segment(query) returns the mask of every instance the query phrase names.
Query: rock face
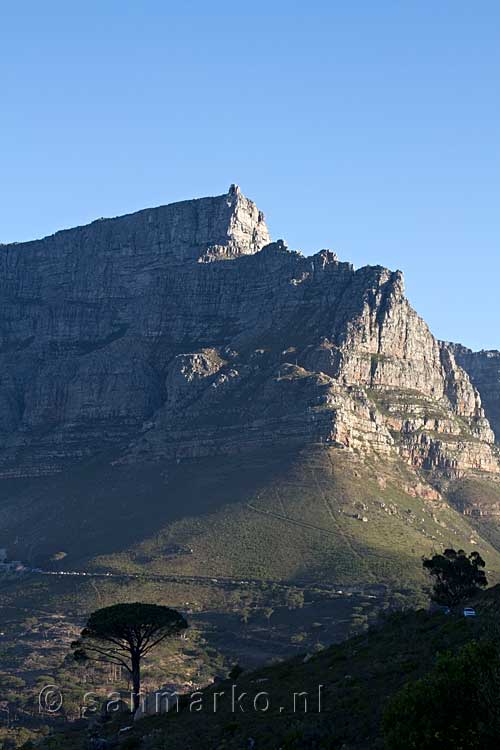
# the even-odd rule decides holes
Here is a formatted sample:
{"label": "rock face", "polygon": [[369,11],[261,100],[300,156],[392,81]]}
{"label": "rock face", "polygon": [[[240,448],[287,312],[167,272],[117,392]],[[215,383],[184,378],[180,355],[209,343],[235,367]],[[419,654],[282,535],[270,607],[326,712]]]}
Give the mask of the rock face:
{"label": "rock face", "polygon": [[379,267],[354,268],[326,249],[309,258],[288,250],[283,242],[271,243],[262,213],[232,185],[227,195],[174,204],[58,233],[42,240],[0,247],[0,473],[4,477],[56,472],[71,462],[111,447],[117,462],[180,460],[185,457],[235,453],[262,445],[324,443],[402,457],[417,468],[456,477],[472,470],[498,472],[493,434],[482,408],[480,389],[494,419],[500,392],[491,367],[470,366],[465,350],[438,342],[405,298],[402,274]]}
{"label": "rock face", "polygon": [[500,351],[483,351],[475,352],[461,345],[455,344],[447,344],[460,366],[466,371],[474,385],[480,393],[486,414],[498,440],[500,440]]}

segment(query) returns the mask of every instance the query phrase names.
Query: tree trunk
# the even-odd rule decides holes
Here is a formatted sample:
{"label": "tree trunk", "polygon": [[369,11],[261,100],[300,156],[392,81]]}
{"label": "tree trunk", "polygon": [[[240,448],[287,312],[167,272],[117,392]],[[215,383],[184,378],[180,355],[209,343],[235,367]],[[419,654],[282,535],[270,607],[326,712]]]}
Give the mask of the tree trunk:
{"label": "tree trunk", "polygon": [[140,657],[138,653],[132,653],[131,658],[131,664],[132,668],[131,672],[132,682],[132,712],[135,714],[140,704],[140,691],[141,687],[140,668]]}

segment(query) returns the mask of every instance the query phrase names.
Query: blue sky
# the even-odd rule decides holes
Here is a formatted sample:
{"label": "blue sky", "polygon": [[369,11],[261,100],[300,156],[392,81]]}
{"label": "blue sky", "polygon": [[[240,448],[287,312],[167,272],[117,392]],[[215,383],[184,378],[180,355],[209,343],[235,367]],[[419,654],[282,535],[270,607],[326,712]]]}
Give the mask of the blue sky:
{"label": "blue sky", "polygon": [[439,337],[460,341],[474,348],[500,348],[498,293],[500,270],[500,57],[499,45],[500,5],[493,1],[349,2],[273,2],[231,3],[89,0],[81,2],[3,2],[0,23],[0,242],[28,240],[68,226],[186,198],[223,193],[233,181],[265,211],[273,238],[284,237],[291,246],[309,253],[329,246],[357,266],[377,263],[404,270],[409,298]]}

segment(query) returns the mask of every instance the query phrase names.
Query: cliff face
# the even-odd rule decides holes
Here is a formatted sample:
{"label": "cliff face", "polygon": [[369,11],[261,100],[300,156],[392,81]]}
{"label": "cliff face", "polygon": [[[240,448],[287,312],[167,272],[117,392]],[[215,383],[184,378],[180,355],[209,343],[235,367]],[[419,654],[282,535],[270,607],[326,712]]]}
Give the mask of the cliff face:
{"label": "cliff face", "polygon": [[57,233],[40,241],[0,247],[0,470],[4,477],[57,472],[70,462],[112,446],[117,462],[180,460],[187,457],[240,452],[256,446],[320,443],[402,457],[416,467],[456,477],[471,470],[498,471],[491,432],[477,388],[483,384],[455,347],[438,343],[405,298],[401,273],[378,267],[354,268],[326,249],[309,258],[288,250],[283,242],[271,243],[262,213],[232,185],[227,195],[174,204]]}
{"label": "cliff face", "polygon": [[498,441],[500,437],[500,351],[483,351],[475,352],[459,344],[447,344],[460,366],[466,371],[474,385],[480,393],[486,413]]}

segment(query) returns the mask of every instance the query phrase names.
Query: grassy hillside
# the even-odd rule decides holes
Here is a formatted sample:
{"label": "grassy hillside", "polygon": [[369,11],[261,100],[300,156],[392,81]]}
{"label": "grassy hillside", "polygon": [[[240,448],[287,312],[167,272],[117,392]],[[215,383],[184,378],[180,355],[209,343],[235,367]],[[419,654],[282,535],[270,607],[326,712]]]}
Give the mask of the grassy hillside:
{"label": "grassy hillside", "polygon": [[[149,601],[173,606],[188,614],[196,634],[187,659],[176,661],[173,675],[180,679],[197,675],[202,685],[238,661],[247,669],[293,656],[304,650],[312,653],[373,625],[381,613],[413,600],[424,584],[420,556],[448,546],[479,550],[485,559],[491,584],[500,579],[500,541],[495,514],[470,515],[469,507],[496,508],[498,485],[480,474],[439,487],[440,493],[399,459],[364,455],[319,444],[305,451],[277,451],[183,461],[178,464],[114,465],[112,456],[81,465],[71,473],[50,477],[2,482],[0,546],[8,547],[10,555],[53,572],[0,579],[3,668],[0,678],[10,680],[19,674],[31,696],[42,674],[51,682],[79,685],[64,665],[72,634],[82,626],[90,610],[120,601]],[[428,662],[437,647],[467,633],[463,622],[446,622],[412,614],[400,632],[393,621],[386,641],[381,635],[364,636],[337,651],[335,646],[306,662],[296,656],[276,679],[273,671],[242,679],[247,688],[252,680],[276,681],[278,695],[304,680],[307,686],[324,674],[335,673],[335,716],[321,720],[329,732],[352,748],[351,714],[357,716],[358,739],[373,736],[378,719],[367,718],[369,706],[391,677],[391,689]],[[235,748],[253,725],[235,727],[233,717],[206,725],[215,747]],[[262,729],[261,744],[281,731],[292,749],[294,733],[303,731],[303,725],[286,714]],[[158,687],[170,673],[161,661],[148,665],[149,687]],[[188,717],[177,732],[195,741],[198,726]],[[61,635],[49,649],[44,632],[52,632],[54,616]],[[402,642],[400,657],[386,655],[391,639]],[[429,638],[429,651],[411,642]],[[65,571],[87,575],[61,575]]]}
{"label": "grassy hillside", "polygon": [[[204,691],[197,711],[188,708],[197,696],[184,699],[180,711],[140,720],[128,734],[125,747],[156,750],[199,750],[201,736],[206,749],[242,750],[253,739],[258,750],[321,748],[332,750],[374,750],[383,748],[380,726],[381,716],[388,699],[406,682],[419,678],[434,666],[437,654],[449,650],[454,652],[471,639],[497,632],[497,622],[500,609],[500,591],[497,586],[481,595],[476,604],[477,620],[467,620],[458,614],[449,617],[422,611],[394,614],[369,632],[311,655],[305,655],[240,676],[236,681],[221,681]],[[81,749],[87,736],[86,732],[74,735],[63,733],[55,736],[53,748]],[[120,723],[100,726],[101,736],[116,737],[118,729],[130,720],[123,718]],[[231,699],[233,683],[236,697],[245,692],[246,697],[233,706]],[[246,712],[238,710],[242,704]]]}
{"label": "grassy hillside", "polygon": [[[264,456],[232,464],[210,465],[187,476],[180,476],[174,494],[186,509],[196,507],[196,498],[219,498],[220,504],[210,502],[200,515],[193,511],[174,521],[125,553],[99,557],[95,562],[104,569],[138,571],[146,565],[149,572],[180,572],[186,574],[228,575],[286,579],[329,580],[342,585],[385,582],[391,584],[420,581],[420,557],[432,549],[448,545],[470,546],[472,538],[487,557],[495,576],[498,571],[498,553],[472,529],[467,519],[443,502],[424,499],[414,495],[418,480],[402,463],[385,464],[363,460],[357,455],[334,449],[316,449],[299,455],[281,465]],[[175,545],[192,551],[188,554],[169,554]],[[230,486],[239,488],[228,498],[224,498],[224,489]],[[270,476],[256,488],[254,476],[265,477]]]}
{"label": "grassy hillside", "polygon": [[[376,583],[420,585],[420,556],[442,546],[474,546],[486,557],[493,579],[500,575],[500,556],[487,538],[496,544],[496,519],[489,519],[481,526],[443,500],[425,499],[431,488],[400,460],[368,458],[340,449],[319,446],[300,452],[278,451],[192,460],[172,465],[113,465],[110,460],[87,464],[67,475],[35,480],[2,483],[7,496],[3,503],[0,545],[8,546],[12,556],[54,569],[83,570],[149,575],[228,576],[281,580],[329,581],[342,586]],[[58,553],[66,553],[62,560],[50,561]]]}

